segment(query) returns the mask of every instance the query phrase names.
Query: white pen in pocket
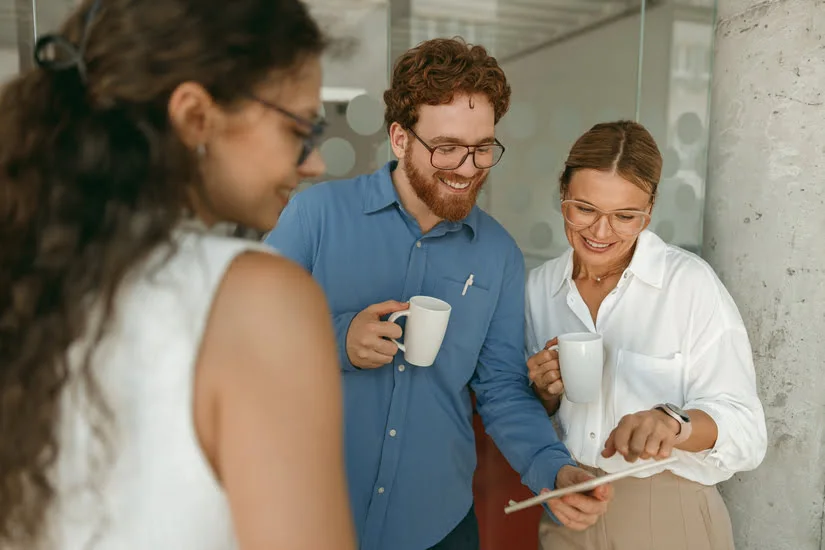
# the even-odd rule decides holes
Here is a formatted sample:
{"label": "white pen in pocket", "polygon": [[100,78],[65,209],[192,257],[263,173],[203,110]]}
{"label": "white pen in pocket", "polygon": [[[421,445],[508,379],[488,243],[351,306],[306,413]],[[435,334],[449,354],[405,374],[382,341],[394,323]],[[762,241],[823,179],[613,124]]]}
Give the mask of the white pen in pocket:
{"label": "white pen in pocket", "polygon": [[465,296],[467,291],[469,287],[473,285],[473,283],[474,275],[471,273],[465,282],[462,293],[462,296]]}

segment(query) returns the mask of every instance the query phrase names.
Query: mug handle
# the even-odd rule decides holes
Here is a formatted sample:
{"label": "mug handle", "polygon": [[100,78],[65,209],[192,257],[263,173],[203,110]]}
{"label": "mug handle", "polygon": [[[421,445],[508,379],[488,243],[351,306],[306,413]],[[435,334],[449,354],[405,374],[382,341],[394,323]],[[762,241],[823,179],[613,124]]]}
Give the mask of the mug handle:
{"label": "mug handle", "polygon": [[[409,316],[410,312],[408,308],[407,310],[404,310],[392,313],[388,319],[388,322],[395,322],[402,317]],[[392,338],[389,339],[394,342],[402,352],[406,352],[406,348],[405,348],[404,344]]]}

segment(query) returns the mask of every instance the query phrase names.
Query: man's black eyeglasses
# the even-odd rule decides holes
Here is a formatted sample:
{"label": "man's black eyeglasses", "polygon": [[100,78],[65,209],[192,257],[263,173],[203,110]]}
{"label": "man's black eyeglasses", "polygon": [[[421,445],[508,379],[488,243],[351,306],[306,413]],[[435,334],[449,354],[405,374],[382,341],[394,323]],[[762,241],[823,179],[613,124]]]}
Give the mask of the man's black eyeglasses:
{"label": "man's black eyeglasses", "polygon": [[476,168],[481,169],[491,168],[501,160],[505,150],[504,146],[496,139],[493,143],[470,146],[466,145],[450,144],[431,146],[415,133],[412,129],[408,128],[409,132],[431,153],[431,165],[435,168],[443,170],[454,170],[462,166],[469,155],[473,155],[473,162]]}

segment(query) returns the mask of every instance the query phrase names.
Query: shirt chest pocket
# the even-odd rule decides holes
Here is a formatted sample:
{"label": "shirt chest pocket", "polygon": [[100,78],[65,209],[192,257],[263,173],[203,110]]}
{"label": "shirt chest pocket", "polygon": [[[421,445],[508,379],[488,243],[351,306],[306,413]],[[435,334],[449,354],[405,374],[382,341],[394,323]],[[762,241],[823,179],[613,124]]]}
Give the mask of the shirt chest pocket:
{"label": "shirt chest pocket", "polygon": [[460,362],[471,359],[474,366],[481,347],[486,337],[487,331],[492,313],[492,300],[491,293],[477,283],[468,286],[466,281],[459,281],[447,278],[441,278],[435,283],[436,296],[451,305],[451,314],[444,342],[449,344],[449,348],[457,350],[461,355]]}
{"label": "shirt chest pocket", "polygon": [[623,416],[652,408],[659,403],[672,403],[681,407],[684,403],[684,373],[685,363],[681,352],[662,357],[655,357],[638,353],[625,349],[619,349],[615,389],[613,396],[614,413],[617,421]]}

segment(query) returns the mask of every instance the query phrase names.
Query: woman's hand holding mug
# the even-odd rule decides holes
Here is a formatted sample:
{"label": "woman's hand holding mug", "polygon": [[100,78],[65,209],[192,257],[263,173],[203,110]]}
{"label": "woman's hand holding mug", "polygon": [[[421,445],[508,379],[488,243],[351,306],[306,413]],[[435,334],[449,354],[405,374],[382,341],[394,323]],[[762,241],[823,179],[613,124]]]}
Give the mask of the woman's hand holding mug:
{"label": "woman's hand holding mug", "polygon": [[536,388],[537,392],[542,399],[547,400],[554,400],[559,398],[564,391],[564,384],[562,380],[559,359],[559,354],[557,349],[548,349],[558,344],[558,338],[554,338],[546,343],[545,348],[529,358],[527,362],[529,378]]}

